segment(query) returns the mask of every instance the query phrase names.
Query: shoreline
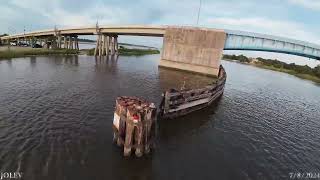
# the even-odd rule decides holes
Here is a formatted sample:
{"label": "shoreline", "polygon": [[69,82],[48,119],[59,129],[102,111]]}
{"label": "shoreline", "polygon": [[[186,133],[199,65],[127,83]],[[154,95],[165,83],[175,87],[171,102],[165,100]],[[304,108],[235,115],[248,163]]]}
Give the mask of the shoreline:
{"label": "shoreline", "polygon": [[77,50],[63,49],[31,49],[27,48],[29,49],[22,49],[18,50],[12,49],[14,50],[9,49],[9,50],[0,51],[0,61],[14,58],[26,57],[30,56],[51,55],[75,55],[79,53]]}
{"label": "shoreline", "polygon": [[308,74],[300,73],[297,72],[293,70],[282,68],[278,68],[273,66],[263,65],[265,64],[252,63],[240,62],[239,60],[229,59],[221,59],[223,60],[231,62],[233,62],[246,65],[253,66],[259,68],[275,71],[292,75],[301,79],[308,80],[318,84],[320,84],[320,78],[316,76]]}
{"label": "shoreline", "polygon": [[[15,58],[42,55],[85,55],[83,54],[90,56],[94,55],[94,49],[84,49],[80,50],[68,49],[47,49],[39,48],[21,47],[17,47],[15,46],[11,47],[5,46],[1,46],[0,49],[0,60],[3,60]],[[134,49],[120,48],[119,51],[119,55],[126,56],[139,56],[153,54],[159,54],[160,52],[159,50],[155,49]]]}
{"label": "shoreline", "polygon": [[[120,45],[119,51],[119,55],[126,56],[140,56],[154,54],[160,54],[160,51],[156,49],[134,49],[124,48],[121,46]],[[86,52],[86,55],[91,56],[95,55],[94,54],[94,50],[96,50],[94,48],[90,49],[85,49],[81,51]]]}

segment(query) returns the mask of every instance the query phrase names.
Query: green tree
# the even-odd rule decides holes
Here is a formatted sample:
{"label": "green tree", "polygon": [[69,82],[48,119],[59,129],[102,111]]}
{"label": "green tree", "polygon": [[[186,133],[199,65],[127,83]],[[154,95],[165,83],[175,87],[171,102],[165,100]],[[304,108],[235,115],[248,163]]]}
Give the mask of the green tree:
{"label": "green tree", "polygon": [[320,65],[316,66],[313,70],[314,74],[318,77],[320,78]]}

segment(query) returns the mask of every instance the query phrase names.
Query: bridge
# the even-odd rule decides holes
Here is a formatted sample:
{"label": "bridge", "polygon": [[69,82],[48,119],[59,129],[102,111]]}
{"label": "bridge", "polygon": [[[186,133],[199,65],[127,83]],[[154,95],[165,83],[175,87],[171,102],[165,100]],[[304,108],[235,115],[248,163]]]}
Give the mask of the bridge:
{"label": "bridge", "polygon": [[315,44],[303,41],[262,34],[229,30],[223,30],[207,28],[172,26],[98,26],[90,27],[56,29],[37,31],[0,37],[1,42],[9,43],[11,41],[19,42],[24,41],[30,43],[39,43],[45,47],[75,49],[79,49],[78,40],[78,35],[97,35],[97,41],[95,51],[95,56],[115,55],[118,51],[118,35],[143,36],[163,37],[163,49],[160,64],[160,66],[188,71],[217,76],[223,50],[239,50],[262,51],[290,54],[320,60],[320,46]]}

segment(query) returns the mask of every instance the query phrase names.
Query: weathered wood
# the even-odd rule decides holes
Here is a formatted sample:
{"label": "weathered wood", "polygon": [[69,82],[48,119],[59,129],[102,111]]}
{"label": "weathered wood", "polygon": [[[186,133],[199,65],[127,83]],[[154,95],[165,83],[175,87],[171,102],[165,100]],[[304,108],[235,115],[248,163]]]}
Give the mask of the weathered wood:
{"label": "weathered wood", "polygon": [[171,118],[187,114],[200,109],[204,108],[208,106],[222,95],[224,90],[224,86],[226,81],[226,73],[221,65],[220,66],[218,80],[211,85],[206,86],[203,88],[187,90],[170,90],[165,92],[163,103],[160,108],[162,111],[160,114],[165,118]]}
{"label": "weathered wood", "polygon": [[129,156],[134,149],[137,157],[141,156],[145,153],[149,153],[155,128],[154,129],[156,118],[156,108],[153,103],[150,103],[146,101],[136,97],[129,97],[123,96],[117,98],[116,103],[115,113],[113,123],[114,136],[113,139],[115,143],[116,141],[118,146],[124,146],[123,152],[125,156]]}

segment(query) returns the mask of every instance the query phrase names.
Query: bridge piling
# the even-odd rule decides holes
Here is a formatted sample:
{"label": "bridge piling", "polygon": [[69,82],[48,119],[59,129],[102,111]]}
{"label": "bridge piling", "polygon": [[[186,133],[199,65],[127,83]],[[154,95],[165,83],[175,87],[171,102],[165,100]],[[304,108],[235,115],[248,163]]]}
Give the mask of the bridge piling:
{"label": "bridge piling", "polygon": [[103,40],[102,41],[102,54],[103,56],[106,55],[106,51],[105,53],[106,47],[105,48],[106,42],[106,35],[102,35]]}
{"label": "bridge piling", "polygon": [[67,44],[66,40],[66,36],[63,36],[63,40],[64,38],[63,43],[63,48],[66,49],[67,48],[66,44]]}
{"label": "bridge piling", "polygon": [[76,48],[74,49],[79,50],[79,43],[78,36],[75,37],[76,41],[76,46],[75,44]]}
{"label": "bridge piling", "polygon": [[73,49],[73,40],[74,40],[72,36],[70,36],[70,45],[69,49]]}
{"label": "bridge piling", "polygon": [[118,36],[116,34],[115,38],[114,42],[115,40],[115,54],[118,54]]}
{"label": "bridge piling", "polygon": [[168,68],[194,72],[206,75],[213,76],[217,76],[218,74],[220,63],[225,42],[226,34],[223,30],[215,30],[200,28],[192,28],[170,27],[166,29],[166,31],[163,40],[163,49],[159,66]]}
{"label": "bridge piling", "polygon": [[99,52],[98,50],[99,54],[99,57],[103,56],[102,55],[102,37],[103,39],[102,34],[100,34],[99,43],[99,50],[98,48]]}
{"label": "bridge piling", "polygon": [[61,43],[62,39],[61,35],[58,35],[58,48],[61,48]]}
{"label": "bridge piling", "polygon": [[109,54],[110,41],[110,37],[108,35],[104,35],[106,36],[106,47],[105,52],[106,50],[106,56],[110,55]]}
{"label": "bridge piling", "polygon": [[114,38],[115,40],[114,36],[110,36],[111,40],[111,54],[112,56],[116,53],[115,52],[114,46],[115,48],[114,43]]}
{"label": "bridge piling", "polygon": [[72,47],[72,37],[70,35],[69,38],[68,49],[71,49]]}
{"label": "bridge piling", "polygon": [[97,34],[96,46],[94,52],[94,56],[97,56],[99,51],[99,46],[100,38],[100,34]]}

